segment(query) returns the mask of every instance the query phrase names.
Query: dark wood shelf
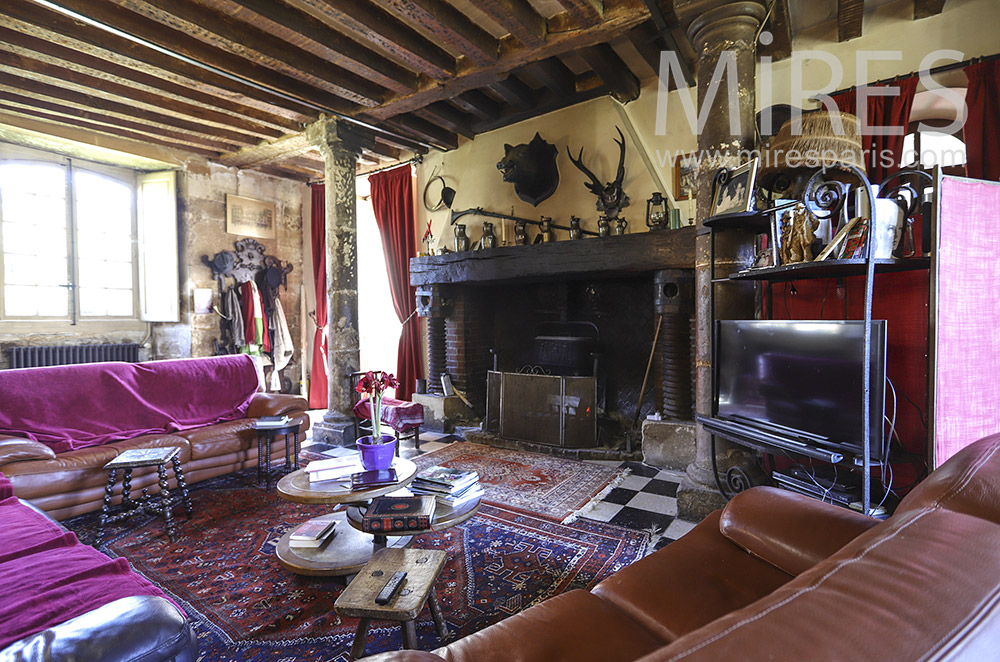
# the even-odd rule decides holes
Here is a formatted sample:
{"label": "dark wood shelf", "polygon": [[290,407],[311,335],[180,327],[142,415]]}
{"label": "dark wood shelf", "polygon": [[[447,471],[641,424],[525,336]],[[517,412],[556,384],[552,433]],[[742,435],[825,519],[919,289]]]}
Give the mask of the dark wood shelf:
{"label": "dark wood shelf", "polygon": [[704,226],[717,230],[747,230],[759,233],[770,232],[770,218],[772,214],[771,210],[760,211],[738,212],[714,216],[705,220]]}
{"label": "dark wood shelf", "polygon": [[[827,260],[820,262],[806,262],[773,267],[750,269],[730,274],[728,280],[787,281],[804,279],[861,276],[866,275],[866,260],[861,258],[855,259]],[[929,269],[930,259],[925,257],[901,259],[875,259],[875,273],[886,273]]]}

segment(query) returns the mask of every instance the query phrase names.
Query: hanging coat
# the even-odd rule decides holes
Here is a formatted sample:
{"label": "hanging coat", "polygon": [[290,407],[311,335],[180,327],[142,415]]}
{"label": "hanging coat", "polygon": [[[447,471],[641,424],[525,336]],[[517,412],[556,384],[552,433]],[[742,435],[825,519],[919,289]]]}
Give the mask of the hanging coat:
{"label": "hanging coat", "polygon": [[273,354],[274,368],[271,373],[271,391],[281,391],[280,377],[279,373],[281,369],[288,365],[294,353],[293,342],[279,298],[275,297],[272,318],[275,329]]}

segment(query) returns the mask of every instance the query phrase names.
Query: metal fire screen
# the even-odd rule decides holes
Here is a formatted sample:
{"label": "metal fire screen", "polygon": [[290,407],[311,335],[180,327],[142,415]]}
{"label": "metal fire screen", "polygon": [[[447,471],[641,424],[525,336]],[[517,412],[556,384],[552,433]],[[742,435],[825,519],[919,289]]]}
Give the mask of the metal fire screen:
{"label": "metal fire screen", "polygon": [[486,430],[504,438],[574,448],[593,447],[597,445],[597,381],[595,377],[571,377],[489,371],[487,381],[487,407]]}

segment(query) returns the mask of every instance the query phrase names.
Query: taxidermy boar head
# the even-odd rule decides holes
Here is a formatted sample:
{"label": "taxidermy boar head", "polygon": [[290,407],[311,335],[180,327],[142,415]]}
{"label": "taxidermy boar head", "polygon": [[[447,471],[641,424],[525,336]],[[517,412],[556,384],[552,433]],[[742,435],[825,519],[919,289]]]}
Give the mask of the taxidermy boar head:
{"label": "taxidermy boar head", "polygon": [[630,204],[630,200],[624,192],[622,187],[625,171],[625,144],[624,137],[620,129],[616,127],[621,140],[614,140],[620,146],[620,157],[615,180],[602,185],[601,181],[582,163],[583,147],[580,151],[578,156],[575,160],[567,147],[567,152],[572,163],[592,180],[584,185],[587,189],[598,197],[596,205],[598,211],[604,212],[605,216],[610,219],[617,218],[620,210]]}
{"label": "taxidermy boar head", "polygon": [[559,175],[556,163],[557,148],[544,140],[537,133],[530,143],[513,146],[504,144],[505,157],[497,163],[497,167],[503,174],[503,181],[513,182],[515,194],[522,200],[530,203],[535,206],[552,195],[558,186]]}

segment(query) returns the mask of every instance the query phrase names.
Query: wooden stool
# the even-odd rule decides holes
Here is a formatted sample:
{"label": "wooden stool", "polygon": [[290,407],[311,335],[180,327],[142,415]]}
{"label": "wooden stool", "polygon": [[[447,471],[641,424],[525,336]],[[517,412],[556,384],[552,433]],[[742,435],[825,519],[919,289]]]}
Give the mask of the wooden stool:
{"label": "wooden stool", "polygon": [[[175,532],[171,509],[179,502],[183,503],[188,519],[192,516],[193,509],[179,461],[181,449],[177,447],[164,447],[160,448],[136,449],[126,450],[105,465],[109,473],[99,526],[97,545],[103,540],[106,524],[129,518],[134,514],[147,512],[158,515],[164,518],[169,539],[174,542]],[[141,497],[137,500],[131,497],[131,475],[133,468],[156,466],[159,478],[160,494],[159,503],[153,503],[147,489],[143,487]],[[121,513],[111,514],[111,503],[118,469],[123,469]],[[172,464],[180,496],[171,498],[165,465],[169,460]]]}
{"label": "wooden stool", "polygon": [[[398,548],[387,548],[377,551],[335,602],[334,609],[341,616],[360,618],[350,654],[356,659],[363,657],[369,625],[372,620],[388,620],[401,622],[404,649],[416,649],[416,634],[414,620],[427,602],[439,636],[443,639],[449,635],[433,591],[433,585],[448,558],[446,552],[437,550]],[[387,605],[376,604],[375,598],[396,571],[405,571],[407,575],[401,587]]]}

